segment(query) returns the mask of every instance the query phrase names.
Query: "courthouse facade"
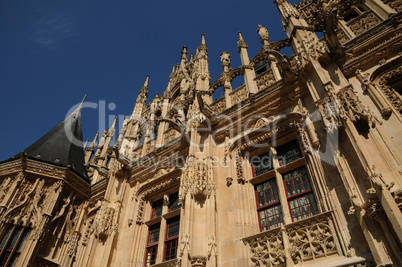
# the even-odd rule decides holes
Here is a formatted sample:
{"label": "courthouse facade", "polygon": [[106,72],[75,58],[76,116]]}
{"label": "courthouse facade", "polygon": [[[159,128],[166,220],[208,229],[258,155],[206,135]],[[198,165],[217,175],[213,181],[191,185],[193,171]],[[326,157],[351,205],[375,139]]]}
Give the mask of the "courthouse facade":
{"label": "courthouse facade", "polygon": [[[187,47],[183,47],[179,61],[170,74],[166,91],[161,95],[148,100],[148,76],[140,90],[132,115],[126,118],[118,134],[114,125],[82,148],[81,106],[62,122],[22,152],[0,163],[0,266],[150,266],[161,267],[184,266],[198,267],[273,266],[402,266],[402,156],[402,0],[305,0],[293,6],[287,0],[275,0],[288,38],[280,41],[270,40],[268,30],[259,24],[255,37],[261,40],[261,51],[255,55],[249,55],[247,43],[239,32],[237,44],[242,66],[231,67],[229,53],[223,51],[220,57],[223,70],[217,81],[211,81],[208,65],[209,60],[204,35],[194,55],[188,56]],[[290,46],[295,54],[287,58],[279,50]],[[235,89],[231,83],[237,77],[244,78],[244,84]],[[214,101],[213,93],[222,89],[224,96]],[[323,32],[323,38],[317,38],[317,32]],[[110,143],[116,134],[116,143]]]}

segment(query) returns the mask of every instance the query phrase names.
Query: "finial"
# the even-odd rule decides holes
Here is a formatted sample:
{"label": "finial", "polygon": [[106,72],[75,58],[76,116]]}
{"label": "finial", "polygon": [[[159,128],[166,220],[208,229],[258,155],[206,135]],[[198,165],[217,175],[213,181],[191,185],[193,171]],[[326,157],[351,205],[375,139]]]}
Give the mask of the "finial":
{"label": "finial", "polygon": [[85,148],[86,148],[88,144],[89,138],[87,138],[85,143],[83,147],[83,148],[85,152]]}
{"label": "finial", "polygon": [[187,58],[187,52],[188,54],[187,47],[188,46],[184,45],[181,52],[182,56],[181,55],[182,60],[183,58]]}
{"label": "finial", "polygon": [[173,65],[172,72],[173,73],[175,73],[175,65]]}
{"label": "finial", "polygon": [[198,53],[198,52],[205,51],[206,53],[207,49],[205,38],[205,36],[203,33],[201,36],[201,43],[199,47],[198,46],[197,55]]}
{"label": "finial", "polygon": [[220,59],[222,63],[222,67],[226,73],[227,70],[228,72],[228,68],[230,65],[230,54],[227,52],[225,51],[221,53],[220,58]]}
{"label": "finial", "polygon": [[98,130],[95,136],[88,149],[95,149],[96,147],[96,143],[98,138],[99,132]]}
{"label": "finial", "polygon": [[260,36],[260,42],[265,46],[269,46],[269,34],[267,29],[266,28],[259,24],[258,27],[257,32]]}
{"label": "finial", "polygon": [[109,137],[110,136],[113,136],[115,132],[115,128],[117,119],[117,116],[116,116],[108,132]]}
{"label": "finial", "polygon": [[144,87],[148,87],[149,80],[150,76],[148,74],[144,83]]}
{"label": "finial", "polygon": [[244,40],[243,36],[242,36],[241,32],[238,32],[238,37],[239,39],[237,43],[238,47],[238,52],[240,53],[241,48],[248,48],[248,46]]}

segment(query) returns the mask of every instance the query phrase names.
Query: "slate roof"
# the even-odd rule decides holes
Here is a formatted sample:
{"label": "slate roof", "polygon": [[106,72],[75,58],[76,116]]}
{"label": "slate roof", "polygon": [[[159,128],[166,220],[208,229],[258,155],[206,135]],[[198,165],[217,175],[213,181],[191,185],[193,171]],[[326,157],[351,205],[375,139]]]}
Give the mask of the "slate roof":
{"label": "slate roof", "polygon": [[[84,156],[81,120],[81,111],[82,103],[77,109],[61,122],[38,140],[22,152],[27,158],[44,162],[64,167],[70,166],[72,170],[78,174],[82,178],[87,181],[89,181],[85,164]],[[5,162],[21,158],[21,153],[18,154],[3,162]]]}

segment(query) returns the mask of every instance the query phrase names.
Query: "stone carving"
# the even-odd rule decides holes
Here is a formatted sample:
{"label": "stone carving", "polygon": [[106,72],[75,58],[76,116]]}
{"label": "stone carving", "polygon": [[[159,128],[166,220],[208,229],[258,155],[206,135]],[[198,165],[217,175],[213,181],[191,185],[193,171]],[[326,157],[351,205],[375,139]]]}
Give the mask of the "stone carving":
{"label": "stone carving", "polygon": [[237,150],[235,153],[236,170],[237,178],[238,183],[240,183],[244,184],[246,181],[243,174],[242,161],[239,150],[238,152]]}
{"label": "stone carving", "polygon": [[260,42],[265,46],[269,46],[269,34],[267,29],[261,25],[258,25],[257,33],[259,34],[260,38]]}
{"label": "stone carving", "polygon": [[88,218],[85,223],[85,228],[81,244],[84,246],[87,246],[89,239],[90,239],[92,226],[94,222],[94,216],[92,216]]}
{"label": "stone carving", "polygon": [[[243,243],[248,244],[251,254],[251,266],[275,266],[285,264],[290,266],[293,264],[286,262],[291,259],[294,264],[300,264],[305,261],[312,260],[321,256],[326,256],[338,253],[336,245],[334,232],[331,227],[332,223],[332,214],[328,212],[323,214],[311,217],[307,219],[277,228],[243,239]],[[290,252],[290,258],[286,257],[285,251]],[[284,242],[285,237],[290,242]]]}
{"label": "stone carving", "polygon": [[230,187],[231,183],[232,185],[233,179],[232,177],[228,177],[226,178],[227,184],[228,187]]}
{"label": "stone carving", "polygon": [[213,103],[212,105],[211,103],[211,109],[218,114],[224,112],[222,111],[226,110],[226,105],[225,98],[223,97]]}
{"label": "stone carving", "polygon": [[308,37],[304,40],[298,41],[298,45],[299,47],[298,52],[299,67],[303,67],[304,66],[311,60],[316,60],[322,55],[329,53],[328,47],[324,41],[321,41],[316,38],[315,33],[309,32]]}
{"label": "stone carving", "polygon": [[104,239],[109,236],[113,236],[117,232],[118,228],[119,213],[120,203],[118,202],[111,203],[104,201],[100,209],[97,213],[95,217],[94,222],[92,226],[92,231],[98,239]]}
{"label": "stone carving", "polygon": [[220,59],[222,64],[222,68],[224,68],[226,72],[227,71],[229,66],[230,66],[230,54],[228,52],[224,51],[220,56]]}
{"label": "stone carving", "polygon": [[258,89],[259,91],[264,89],[271,85],[271,84],[275,83],[275,78],[272,69],[271,69],[261,74],[263,75],[258,76],[255,80],[257,84]]}
{"label": "stone carving", "polygon": [[353,31],[355,35],[359,35],[366,31],[370,29],[381,22],[379,18],[371,11],[367,11],[357,18],[353,20],[351,20],[348,24],[349,28]]}
{"label": "stone carving", "polygon": [[237,43],[238,47],[238,51],[240,54],[240,49],[243,48],[248,48],[248,46],[243,38],[242,34],[240,33],[242,32],[238,32],[238,37],[239,39]]}
{"label": "stone carving", "polygon": [[390,182],[392,183],[388,184],[385,182],[381,173],[379,173],[375,165],[371,165],[373,166],[366,168],[366,171],[371,184],[371,188],[367,190],[367,193],[372,193],[376,192],[376,189],[383,190],[390,190],[395,184],[395,182]]}
{"label": "stone carving", "polygon": [[141,224],[142,222],[143,215],[145,206],[145,198],[143,195],[139,200],[138,204],[137,213],[137,218],[136,220],[137,224]]}
{"label": "stone carving", "polygon": [[286,0],[276,0],[275,3],[276,1],[279,10],[285,23],[287,23],[288,19],[292,16],[296,18],[299,18],[299,14],[297,10]]}
{"label": "stone carving", "polygon": [[206,266],[207,258],[208,257],[202,256],[197,255],[195,256],[190,256],[190,261],[191,267],[204,267]]}
{"label": "stone carving", "polygon": [[217,247],[215,235],[214,237],[213,235],[208,237],[208,244],[207,253],[208,259],[212,256],[217,256]]}
{"label": "stone carving", "polygon": [[190,252],[190,236],[187,234],[185,234],[181,236],[178,252],[178,258],[181,258],[183,255],[186,248],[188,251],[189,254]]}
{"label": "stone carving", "polygon": [[12,184],[11,181],[11,177],[6,177],[8,178],[4,179],[0,187],[0,202],[2,201],[5,196],[6,194],[7,196],[8,191]]}
{"label": "stone carving", "polygon": [[317,257],[337,253],[333,232],[329,224],[330,216],[325,216],[314,217],[306,222],[290,226],[286,229],[289,239],[290,247],[289,249],[292,259],[296,265],[308,260],[314,259]]}
{"label": "stone carving", "polygon": [[350,120],[354,122],[362,119],[366,121],[371,127],[375,127],[376,121],[370,110],[368,109],[362,104],[357,95],[352,89],[351,87],[345,87],[338,92],[337,96],[340,101],[341,112],[340,113],[341,116],[347,116]]}
{"label": "stone carving", "polygon": [[251,255],[250,259],[252,267],[257,267],[265,266],[269,267],[284,264],[285,262],[285,257],[284,244],[281,231],[277,228],[268,232],[249,238],[245,239],[244,242],[249,244]]}
{"label": "stone carving", "polygon": [[397,12],[401,12],[402,10],[402,0],[383,0],[384,3],[387,4]]}
{"label": "stone carving", "polygon": [[248,93],[247,89],[245,85],[243,85],[243,86],[230,93],[230,96],[232,105],[234,105],[246,99],[248,95]]}
{"label": "stone carving", "polygon": [[398,77],[402,76],[402,65],[397,68],[384,73],[378,78],[377,83],[380,89],[385,96],[393,107],[400,113],[398,114],[402,114],[402,99],[401,95],[397,94],[399,93],[389,85],[389,81],[396,79]]}
{"label": "stone carving", "polygon": [[183,172],[179,191],[179,204],[183,206],[185,198],[188,192],[192,197],[201,196],[207,198],[215,194],[215,183],[212,176],[212,169],[206,164],[202,162],[197,162],[193,165],[188,166],[186,170]]}

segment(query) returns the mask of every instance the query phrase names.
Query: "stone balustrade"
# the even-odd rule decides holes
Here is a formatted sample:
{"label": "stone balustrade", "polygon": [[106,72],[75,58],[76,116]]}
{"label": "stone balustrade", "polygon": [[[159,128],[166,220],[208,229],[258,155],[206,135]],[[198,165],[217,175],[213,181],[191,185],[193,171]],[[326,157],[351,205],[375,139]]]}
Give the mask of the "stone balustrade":
{"label": "stone balustrade", "polygon": [[260,233],[243,239],[248,248],[251,262],[251,266],[285,266],[288,259],[292,260],[294,264],[298,264],[321,257],[326,257],[330,255],[340,253],[337,244],[337,240],[333,225],[333,216],[331,212],[326,212],[309,218]]}

